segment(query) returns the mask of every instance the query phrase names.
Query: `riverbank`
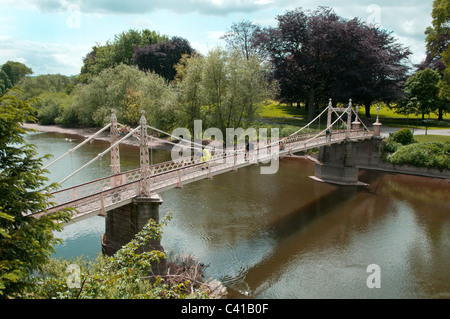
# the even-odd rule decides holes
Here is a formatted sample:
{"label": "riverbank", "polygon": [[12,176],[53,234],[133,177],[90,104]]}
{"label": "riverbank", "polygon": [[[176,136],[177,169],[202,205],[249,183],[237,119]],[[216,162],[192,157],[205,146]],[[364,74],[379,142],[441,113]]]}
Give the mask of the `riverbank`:
{"label": "riverbank", "polygon": [[[23,123],[22,126],[23,128],[40,132],[47,132],[64,134],[77,136],[85,138],[85,139],[91,136],[100,130],[101,128],[90,127],[82,128],[69,128],[63,127],[56,125],[41,125],[33,123]],[[168,140],[168,138],[160,138],[159,140],[151,139],[148,146],[154,149],[167,150],[171,150],[174,146],[168,142],[164,142],[164,140]],[[104,141],[110,143],[110,134],[108,130],[106,130],[93,139],[95,140]],[[122,144],[139,147],[139,141],[135,138],[132,137],[122,142]]]}

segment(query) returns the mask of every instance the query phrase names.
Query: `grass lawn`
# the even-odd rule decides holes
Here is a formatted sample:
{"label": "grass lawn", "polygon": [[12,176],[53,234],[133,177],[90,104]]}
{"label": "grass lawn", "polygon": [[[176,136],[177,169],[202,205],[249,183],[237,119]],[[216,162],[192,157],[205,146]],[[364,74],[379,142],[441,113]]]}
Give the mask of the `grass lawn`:
{"label": "grass lawn", "polygon": [[[418,128],[425,129],[427,124],[423,121],[421,115],[417,116],[413,114],[408,116],[403,115],[395,113],[395,110],[391,109],[387,107],[381,107],[379,115],[380,121],[383,125],[391,127]],[[438,121],[438,114],[431,114],[429,118],[428,127],[429,130],[438,129],[445,129],[450,128],[450,114],[445,114],[442,121]],[[374,122],[376,118],[376,106],[371,107],[372,122]],[[364,118],[364,112],[362,109],[360,112],[362,118]],[[428,120],[428,116],[426,115],[424,120]]]}
{"label": "grass lawn", "polygon": [[[308,123],[307,118],[307,113],[304,107],[291,106],[274,101],[270,101],[261,107],[260,115],[264,121],[268,121],[274,123],[302,126]],[[386,107],[381,107],[379,115],[380,121],[383,125],[391,127],[400,127],[425,129],[426,127],[420,116],[411,115],[408,117],[404,115],[398,114],[393,110]],[[444,121],[438,121],[437,118],[438,118],[437,114],[431,114],[428,124],[428,129],[450,129],[450,114],[444,115]],[[359,113],[362,120],[367,123],[371,123],[375,122],[377,113],[376,110],[376,106],[371,107],[371,118],[369,119],[365,118],[365,111],[361,107]],[[322,120],[326,123],[326,115],[324,115]],[[425,117],[428,121],[428,116]]]}
{"label": "grass lawn", "polygon": [[307,113],[303,107],[299,108],[295,106],[290,106],[274,101],[269,101],[269,104],[263,105],[260,112],[260,116],[264,118],[280,118],[278,119],[285,118],[283,119],[296,118],[303,119],[307,117]]}
{"label": "grass lawn", "polygon": [[415,135],[414,138],[416,140],[419,142],[450,142],[450,136],[434,135]]}

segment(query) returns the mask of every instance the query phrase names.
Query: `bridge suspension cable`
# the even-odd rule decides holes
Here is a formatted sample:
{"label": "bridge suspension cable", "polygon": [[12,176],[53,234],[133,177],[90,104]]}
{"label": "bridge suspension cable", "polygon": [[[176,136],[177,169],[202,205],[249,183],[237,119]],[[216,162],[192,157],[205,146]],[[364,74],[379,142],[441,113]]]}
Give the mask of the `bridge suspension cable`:
{"label": "bridge suspension cable", "polygon": [[346,112],[342,112],[342,114],[328,127],[324,130],[319,133],[313,137],[309,139],[304,142],[305,144],[321,135],[336,124],[339,120],[341,120],[345,113],[346,114],[348,112],[349,108],[352,108],[350,104],[345,111]]}
{"label": "bridge suspension cable", "polygon": [[91,141],[100,134],[111,126],[111,123],[110,123],[104,127],[100,130],[88,138],[84,141],[68,151],[64,154],[59,157],[50,163],[46,165],[43,169],[46,169],[53,165],[57,162],[64,158],[66,156],[73,153],[75,151],[87,143]]}
{"label": "bridge suspension cable", "polygon": [[138,125],[138,127],[131,131],[126,135],[113,144],[107,149],[103,152],[98,154],[97,156],[87,163],[75,171],[59,182],[60,185],[72,177],[85,168],[104,156],[106,154],[113,148],[120,144],[123,141],[131,136],[142,127]]}
{"label": "bridge suspension cable", "polygon": [[[171,137],[176,139],[180,141],[185,141],[193,144],[194,145],[198,145],[200,149],[204,147],[202,144],[200,144],[187,140],[181,138],[173,135],[171,134],[156,128],[147,124],[147,128],[149,128],[153,130]],[[173,142],[172,144],[174,144]],[[177,143],[176,145],[178,145]],[[194,148],[195,150],[195,147]]]}
{"label": "bridge suspension cable", "polygon": [[330,106],[329,106],[323,110],[318,116],[305,126],[300,129],[294,133],[293,132],[290,136],[296,135],[297,134],[303,130],[308,127],[314,122],[322,116],[325,112],[326,111],[327,111]]}

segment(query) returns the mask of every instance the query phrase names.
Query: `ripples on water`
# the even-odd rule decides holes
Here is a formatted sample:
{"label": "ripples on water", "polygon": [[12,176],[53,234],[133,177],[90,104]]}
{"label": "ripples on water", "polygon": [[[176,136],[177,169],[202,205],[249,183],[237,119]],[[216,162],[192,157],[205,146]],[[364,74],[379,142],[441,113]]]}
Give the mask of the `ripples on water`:
{"label": "ripples on water", "polygon": [[[280,171],[275,175],[261,175],[257,165],[231,172],[162,193],[163,203],[159,210],[162,217],[171,210],[173,218],[165,228],[162,243],[169,253],[192,254],[198,260],[208,265],[207,275],[221,280],[229,289],[232,298],[450,298],[450,276],[447,268],[450,263],[450,225],[448,196],[450,188],[448,181],[402,175],[362,172],[359,180],[370,184],[369,188],[341,187],[315,182],[308,177],[314,173],[314,165],[303,159],[286,158],[280,161]],[[66,242],[57,248],[56,256],[69,257],[83,254],[91,258],[101,252],[100,238],[104,231],[104,218],[95,217],[66,227],[60,236]],[[29,137],[29,141],[38,145],[41,154],[55,152],[56,157],[81,141],[67,141],[61,135],[44,133]],[[121,151],[122,171],[139,166],[137,149],[124,147]],[[74,159],[74,165],[81,165],[105,149],[105,143],[91,144]],[[381,289],[369,289],[366,284],[369,264],[378,264],[381,269]],[[94,166],[84,174],[78,180],[89,179],[109,170],[109,159],[104,159],[103,167]],[[65,162],[52,174],[52,178],[66,175],[71,162]],[[168,153],[154,151],[155,160],[166,160]]]}

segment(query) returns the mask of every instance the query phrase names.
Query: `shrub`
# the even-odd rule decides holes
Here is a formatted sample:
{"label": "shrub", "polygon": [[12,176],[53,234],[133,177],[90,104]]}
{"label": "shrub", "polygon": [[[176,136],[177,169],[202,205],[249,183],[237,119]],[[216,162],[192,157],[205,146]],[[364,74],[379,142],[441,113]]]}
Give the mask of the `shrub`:
{"label": "shrub", "polygon": [[393,141],[399,143],[403,145],[408,145],[414,143],[414,138],[413,134],[410,129],[406,128],[403,128],[392,135],[391,137]]}
{"label": "shrub", "polygon": [[[94,260],[90,261],[80,258],[74,260],[54,259],[42,267],[35,277],[36,287],[27,295],[31,298],[66,299],[179,299],[187,298],[191,299],[210,298],[211,292],[208,283],[204,280],[203,271],[204,265],[195,262],[191,259],[185,259],[178,263],[170,263],[170,273],[159,275],[153,275],[151,265],[167,258],[166,253],[158,250],[146,251],[140,250],[152,239],[161,240],[162,228],[171,217],[169,214],[161,223],[157,224],[154,220],[150,220],[144,228],[136,235],[134,240],[124,246],[112,257],[100,255]],[[76,288],[70,288],[67,284],[68,274],[67,269],[71,264],[78,266],[79,270],[78,284]]]}
{"label": "shrub", "polygon": [[388,138],[385,144],[384,149],[385,151],[391,153],[395,153],[401,146],[402,148],[402,144],[395,142],[392,138]]}
{"label": "shrub", "polygon": [[450,143],[434,142],[430,142],[426,143],[416,143],[401,147],[393,154],[388,157],[388,161],[394,164],[406,164],[418,167],[424,167],[442,169],[450,169]]}

